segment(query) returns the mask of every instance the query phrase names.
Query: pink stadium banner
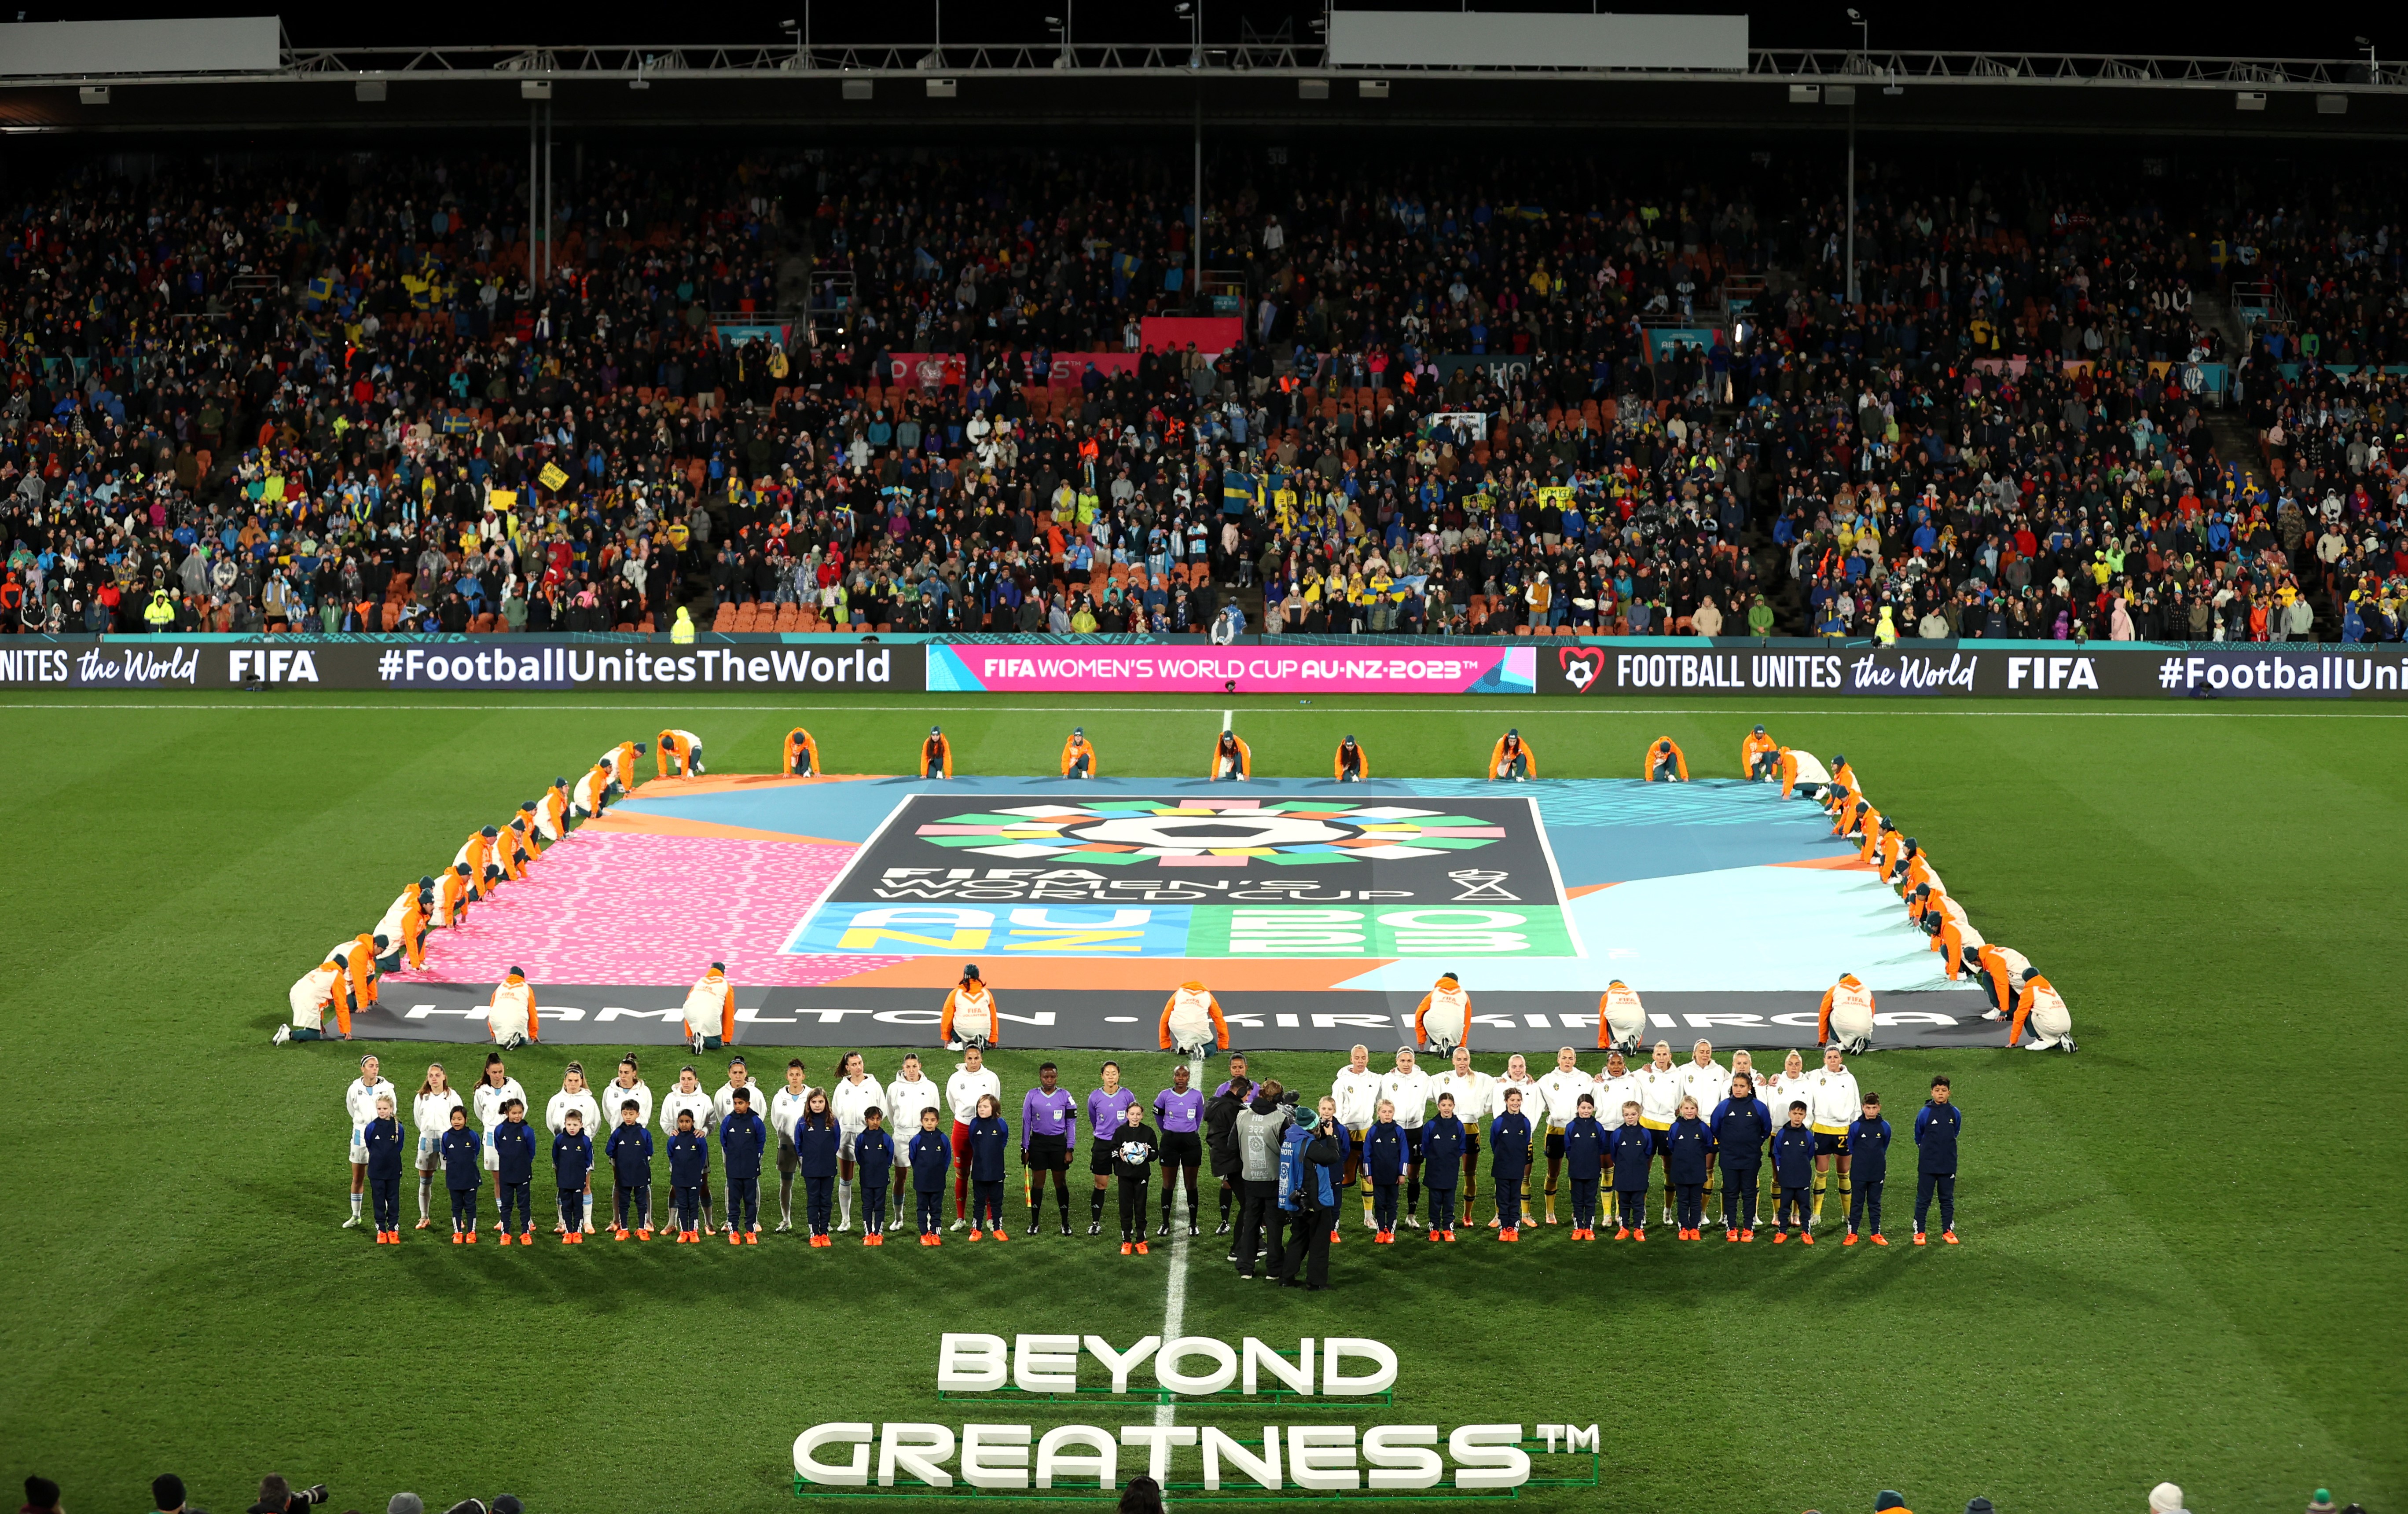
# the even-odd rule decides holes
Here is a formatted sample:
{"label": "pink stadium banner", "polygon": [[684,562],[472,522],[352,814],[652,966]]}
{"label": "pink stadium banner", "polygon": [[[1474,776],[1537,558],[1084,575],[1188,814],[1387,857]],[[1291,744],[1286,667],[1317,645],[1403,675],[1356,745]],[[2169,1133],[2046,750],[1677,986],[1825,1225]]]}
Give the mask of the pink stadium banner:
{"label": "pink stadium banner", "polygon": [[1225,693],[1529,693],[1536,691],[1537,650],[1526,646],[1361,650],[1313,646],[1239,648],[1030,646],[972,644],[931,645],[928,649],[928,687],[932,692]]}

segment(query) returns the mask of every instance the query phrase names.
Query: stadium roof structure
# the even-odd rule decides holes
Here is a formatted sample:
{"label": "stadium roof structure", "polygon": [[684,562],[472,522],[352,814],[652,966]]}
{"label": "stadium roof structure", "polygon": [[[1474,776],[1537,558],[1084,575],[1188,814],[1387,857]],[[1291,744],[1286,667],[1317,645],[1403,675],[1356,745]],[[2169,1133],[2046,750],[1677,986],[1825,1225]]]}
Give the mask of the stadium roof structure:
{"label": "stadium roof structure", "polygon": [[1847,106],[1865,127],[1937,131],[2125,131],[2171,136],[2296,136],[2371,140],[2408,137],[2408,67],[2355,60],[2029,51],[1748,49],[1743,69],[1454,65],[1340,66],[1323,43],[907,43],[807,47],[738,44],[278,47],[275,67],[235,71],[0,75],[0,129],[15,133],[309,130],[516,123],[527,100],[553,100],[561,125],[600,129],[725,126],[907,129],[1101,122],[1184,124],[1200,92],[1219,127],[1609,125],[1837,127]]}

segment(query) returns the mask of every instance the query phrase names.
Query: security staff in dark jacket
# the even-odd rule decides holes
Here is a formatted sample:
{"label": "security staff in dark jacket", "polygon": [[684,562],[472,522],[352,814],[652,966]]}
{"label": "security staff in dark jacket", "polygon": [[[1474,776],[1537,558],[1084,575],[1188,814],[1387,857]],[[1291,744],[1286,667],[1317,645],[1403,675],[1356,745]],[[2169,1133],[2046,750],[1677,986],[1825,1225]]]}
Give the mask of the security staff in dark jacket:
{"label": "security staff in dark jacket", "polygon": [[1204,1138],[1211,1172],[1219,1182],[1220,1221],[1216,1235],[1229,1235],[1232,1229],[1231,1213],[1239,1193],[1243,1169],[1236,1140],[1236,1121],[1252,1096],[1253,1083],[1241,1074],[1230,1079],[1224,1092],[1208,1103],[1202,1121]]}
{"label": "security staff in dark jacket", "polygon": [[1773,1133],[1774,1122],[1767,1105],[1756,1094],[1752,1078],[1743,1074],[1734,1077],[1729,1096],[1717,1104],[1709,1124],[1713,1133],[1718,1164],[1723,1174],[1724,1224],[1728,1240],[1752,1241],[1756,1221],[1757,1192],[1765,1145]]}
{"label": "security staff in dark jacket", "polygon": [[1265,1276],[1277,1276],[1282,1262],[1281,1227],[1284,1213],[1278,1202],[1283,1140],[1290,1111],[1283,1100],[1283,1090],[1275,1079],[1264,1082],[1233,1124],[1233,1136],[1240,1163],[1240,1218],[1229,1258],[1240,1278],[1254,1278],[1258,1257],[1267,1259]]}
{"label": "security staff in dark jacket", "polygon": [[1813,1178],[1814,1137],[1805,1121],[1806,1108],[1803,1101],[1791,1101],[1786,1121],[1775,1131],[1770,1146],[1770,1161],[1773,1170],[1776,1192],[1774,1245],[1784,1244],[1792,1219],[1801,1226],[1805,1244],[1813,1244],[1812,1231],[1806,1224],[1806,1208]]}
{"label": "security staff in dark jacket", "polygon": [[1522,1217],[1521,1184],[1531,1164],[1531,1123],[1522,1109],[1522,1093],[1515,1088],[1505,1092],[1505,1108],[1491,1123],[1489,1134],[1493,1176],[1497,1185],[1500,1241],[1517,1242]]}
{"label": "security staff in dark jacket", "polygon": [[1584,1094],[1577,1100],[1575,1118],[1566,1124],[1562,1136],[1565,1170],[1570,1182],[1574,1239],[1594,1240],[1597,1199],[1604,1167],[1606,1131],[1595,1116],[1595,1098]]}
{"label": "security staff in dark jacket", "polygon": [[1886,1151],[1892,1137],[1892,1128],[1882,1116],[1879,1096],[1869,1093],[1862,1097],[1862,1115],[1850,1125],[1844,1138],[1844,1150],[1850,1154],[1853,1184],[1848,1218],[1848,1233],[1842,1246],[1855,1246],[1863,1233],[1874,1245],[1888,1245],[1881,1231],[1882,1187],[1885,1178]]}
{"label": "security staff in dark jacket", "polygon": [[731,1095],[732,1112],[721,1121],[719,1134],[727,1187],[726,1214],[733,1227],[730,1233],[743,1244],[757,1244],[758,1221],[758,1186],[767,1133],[763,1113],[752,1108],[750,1090],[739,1089]]}
{"label": "security staff in dark jacket", "polygon": [[1337,1121],[1334,1099],[1324,1098],[1312,1126],[1292,1125],[1283,1140],[1280,1176],[1281,1206],[1290,1213],[1290,1239],[1281,1279],[1283,1286],[1320,1291],[1327,1287],[1327,1250],[1338,1216],[1338,1195],[1349,1140]]}
{"label": "security staff in dark jacket", "polygon": [[[511,1098],[504,1106],[504,1120],[492,1130],[499,1211],[500,1244],[531,1245],[530,1189],[537,1152],[535,1129],[525,1121],[523,1101]],[[514,1210],[518,1221],[514,1231],[511,1223]]]}
{"label": "security staff in dark jacket", "polygon": [[1952,1104],[1950,1080],[1944,1075],[1933,1078],[1928,1102],[1917,1113],[1914,1129],[1919,1153],[1914,1244],[1924,1246],[1926,1219],[1932,1196],[1938,1194],[1943,1239],[1948,1245],[1959,1244],[1953,1224],[1958,1139],[1962,1122],[1961,1109]]}

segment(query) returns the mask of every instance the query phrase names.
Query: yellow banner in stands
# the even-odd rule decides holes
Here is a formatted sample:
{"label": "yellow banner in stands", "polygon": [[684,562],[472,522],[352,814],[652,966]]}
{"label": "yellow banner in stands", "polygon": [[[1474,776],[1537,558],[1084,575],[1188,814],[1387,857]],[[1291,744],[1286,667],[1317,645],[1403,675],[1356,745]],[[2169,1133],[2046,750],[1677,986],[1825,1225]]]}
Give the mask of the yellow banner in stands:
{"label": "yellow banner in stands", "polygon": [[545,489],[556,493],[568,482],[568,476],[554,463],[547,463],[538,476],[538,481]]}

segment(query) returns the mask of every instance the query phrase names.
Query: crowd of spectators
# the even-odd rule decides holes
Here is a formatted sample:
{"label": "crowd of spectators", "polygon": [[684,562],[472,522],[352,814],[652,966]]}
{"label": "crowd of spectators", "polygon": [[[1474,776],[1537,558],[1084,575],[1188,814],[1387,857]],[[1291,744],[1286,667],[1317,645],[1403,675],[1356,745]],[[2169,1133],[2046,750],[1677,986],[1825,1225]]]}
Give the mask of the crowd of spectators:
{"label": "crowd of spectators", "polygon": [[[1197,250],[1178,187],[1137,155],[894,150],[600,161],[571,179],[531,279],[522,166],[504,159],[343,155],[231,168],[210,160],[75,164],[6,206],[0,256],[9,386],[0,416],[0,521],[10,630],[667,630],[678,610],[723,630],[1546,634],[2396,640],[2408,588],[2408,398],[2402,398],[2401,240],[2379,172],[2333,188],[2011,168],[1987,180],[1883,164],[1859,186],[1856,302],[1845,298],[1843,211],[1820,166],[1638,171],[1608,156],[1218,162]],[[1150,320],[1221,311],[1237,332],[1221,350],[1145,342]],[[2243,344],[2218,296],[2239,279],[2294,292]]]}
{"label": "crowd of spectators", "polygon": [[[296,1489],[281,1475],[272,1473],[262,1478],[257,1498],[245,1509],[244,1514],[306,1514],[330,1503],[330,1491],[324,1483]],[[187,1487],[181,1476],[167,1472],[151,1479],[150,1493],[155,1514],[208,1514],[206,1509],[191,1502]],[[24,1478],[25,1499],[19,1514],[62,1514],[62,1491],[56,1480],[31,1474]],[[503,1494],[489,1501],[472,1497],[449,1506],[444,1514],[523,1514],[523,1504],[516,1495]],[[387,1503],[387,1514],[426,1514],[426,1503],[418,1493],[406,1492],[393,1494]]]}

